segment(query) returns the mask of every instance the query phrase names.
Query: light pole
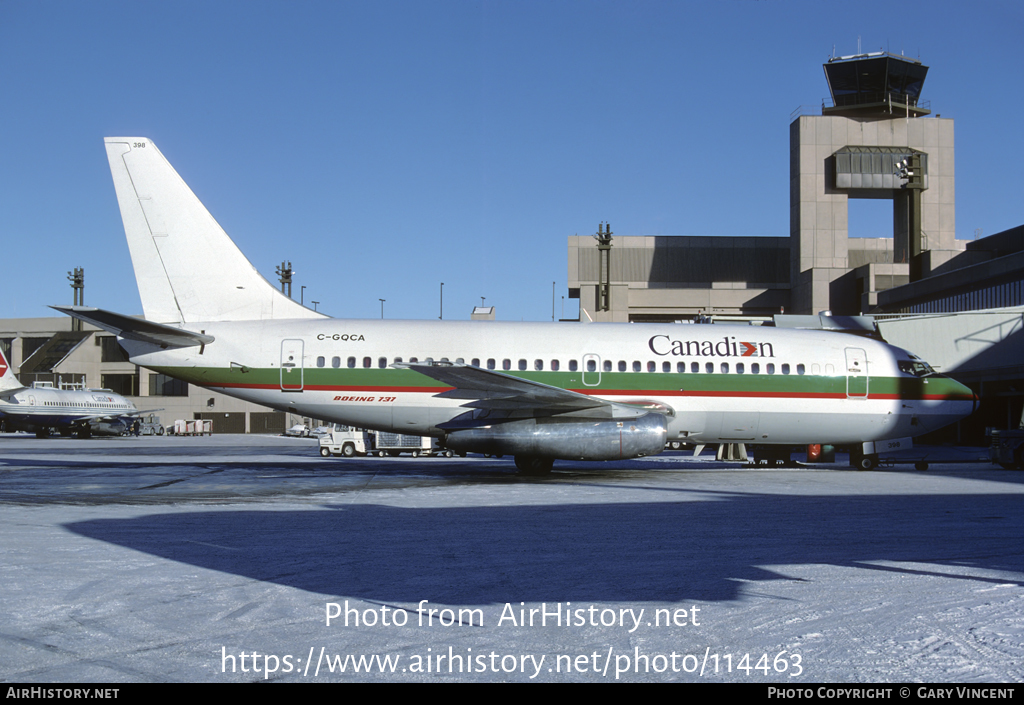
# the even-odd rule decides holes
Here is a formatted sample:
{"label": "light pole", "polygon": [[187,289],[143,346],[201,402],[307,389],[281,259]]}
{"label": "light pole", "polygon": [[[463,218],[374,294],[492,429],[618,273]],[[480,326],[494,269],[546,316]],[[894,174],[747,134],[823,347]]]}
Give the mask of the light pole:
{"label": "light pole", "polygon": [[317,301],[311,301],[311,302],[314,306],[314,311],[318,310],[317,309],[317,305],[320,303]]}
{"label": "light pole", "polygon": [[292,281],[295,273],[291,265],[291,261],[284,261],[276,269],[276,273],[279,277],[282,292],[291,299],[292,295]]}
{"label": "light pole", "polygon": [[385,299],[379,299],[379,300],[381,304],[381,319],[385,318],[384,317],[384,305]]}
{"label": "light pole", "polygon": [[300,305],[304,305],[304,289],[307,287],[304,285],[300,287]]}

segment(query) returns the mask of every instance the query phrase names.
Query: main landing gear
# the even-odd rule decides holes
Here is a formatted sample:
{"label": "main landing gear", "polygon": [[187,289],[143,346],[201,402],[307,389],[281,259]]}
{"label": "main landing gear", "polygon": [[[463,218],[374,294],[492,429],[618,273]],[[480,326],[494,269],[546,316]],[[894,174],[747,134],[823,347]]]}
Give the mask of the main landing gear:
{"label": "main landing gear", "polygon": [[866,471],[874,470],[878,466],[879,460],[877,455],[868,455],[851,453],[850,458],[850,464],[855,468],[859,470]]}
{"label": "main landing gear", "polygon": [[516,467],[525,475],[535,476],[546,475],[551,472],[553,465],[553,459],[533,456],[527,456],[517,455],[514,459]]}

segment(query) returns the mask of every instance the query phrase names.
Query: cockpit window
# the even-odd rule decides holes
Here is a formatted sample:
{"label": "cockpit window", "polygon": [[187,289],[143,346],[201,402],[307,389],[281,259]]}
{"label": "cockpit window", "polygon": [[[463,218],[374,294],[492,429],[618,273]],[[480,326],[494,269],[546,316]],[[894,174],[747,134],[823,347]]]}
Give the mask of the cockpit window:
{"label": "cockpit window", "polygon": [[918,377],[924,377],[936,374],[930,365],[922,360],[898,360],[899,369],[903,372]]}

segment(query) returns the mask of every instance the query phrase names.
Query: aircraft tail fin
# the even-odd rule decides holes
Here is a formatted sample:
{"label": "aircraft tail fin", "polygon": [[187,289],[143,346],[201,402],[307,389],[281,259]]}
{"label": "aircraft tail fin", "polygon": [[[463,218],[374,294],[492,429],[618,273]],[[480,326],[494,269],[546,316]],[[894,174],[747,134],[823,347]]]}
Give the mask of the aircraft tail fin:
{"label": "aircraft tail fin", "polygon": [[20,383],[10,367],[7,360],[2,351],[0,351],[0,392],[10,391],[10,390],[23,388],[25,386]]}
{"label": "aircraft tail fin", "polygon": [[105,145],[146,319],[157,323],[185,324],[206,321],[219,321],[318,318],[326,317],[302,306],[279,291],[255,269],[148,137],[107,137]]}

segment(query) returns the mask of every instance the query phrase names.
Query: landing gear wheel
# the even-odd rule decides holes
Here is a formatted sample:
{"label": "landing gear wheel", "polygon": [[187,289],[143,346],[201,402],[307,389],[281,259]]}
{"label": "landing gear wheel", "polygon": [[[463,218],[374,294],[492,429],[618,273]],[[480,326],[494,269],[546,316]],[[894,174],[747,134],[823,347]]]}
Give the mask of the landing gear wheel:
{"label": "landing gear wheel", "polygon": [[451,458],[455,456],[453,451],[449,449],[444,452],[444,456],[447,458]]}
{"label": "landing gear wheel", "polygon": [[355,450],[354,445],[350,443],[346,443],[342,449],[342,455],[345,457],[353,457],[355,454]]}
{"label": "landing gear wheel", "polygon": [[326,447],[321,447],[319,451],[321,456],[324,457],[328,457],[331,455],[330,450]]}
{"label": "landing gear wheel", "polygon": [[865,455],[858,458],[857,457],[856,464],[857,469],[864,471],[869,471],[875,469],[878,464],[878,460],[877,456],[869,455]]}
{"label": "landing gear wheel", "polygon": [[515,465],[524,475],[537,476],[546,475],[551,472],[553,465],[553,459],[530,456],[515,456]]}

